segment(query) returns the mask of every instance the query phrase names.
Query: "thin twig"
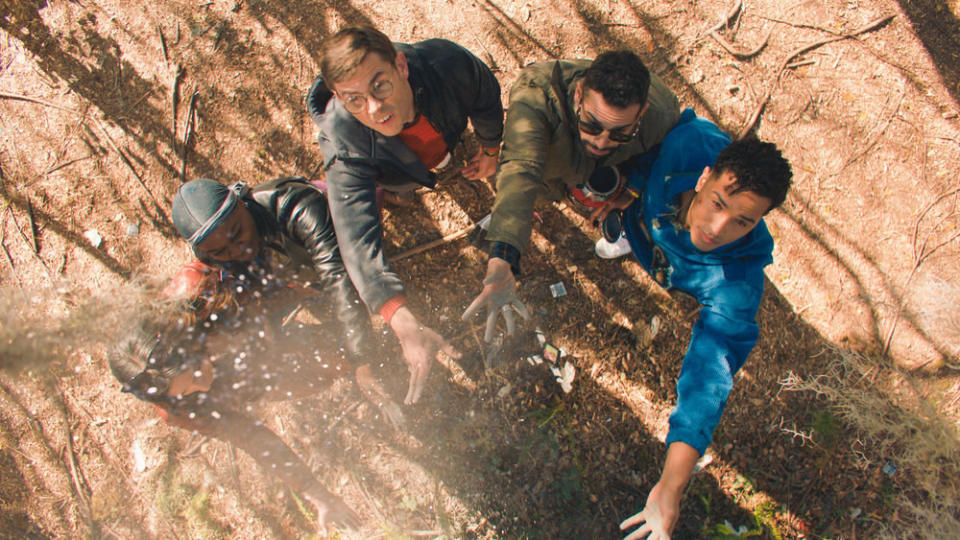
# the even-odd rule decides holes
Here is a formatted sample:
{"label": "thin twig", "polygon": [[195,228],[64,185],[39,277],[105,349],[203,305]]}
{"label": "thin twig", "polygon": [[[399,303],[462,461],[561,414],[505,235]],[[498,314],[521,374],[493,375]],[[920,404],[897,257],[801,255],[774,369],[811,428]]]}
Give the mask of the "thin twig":
{"label": "thin twig", "polygon": [[33,213],[31,199],[27,195],[26,200],[26,204],[28,219],[28,223],[32,247],[35,254],[39,256],[39,249],[36,237],[35,228],[35,223]]}
{"label": "thin twig", "polygon": [[896,15],[888,15],[872,21],[859,29],[849,33],[825,39],[800,47],[789,54],[781,63],[775,71],[775,79],[753,112],[744,126],[737,135],[737,139],[742,139],[752,130],[769,100],[774,89],[779,85],[781,77],[788,64],[796,57],[804,53],[829,43],[855,37],[860,34],[877,29],[893,19]]}
{"label": "thin twig", "polygon": [[[34,245],[24,232],[20,226],[15,213],[11,207],[10,209],[10,213],[13,223],[21,238],[28,248],[33,248]],[[48,278],[52,283],[54,280],[53,275],[51,271],[44,260],[39,256],[38,252],[34,251],[34,257],[44,270]]]}
{"label": "thin twig", "polygon": [[133,110],[141,104],[145,100],[149,97],[157,90],[153,87],[147,91],[143,96],[135,101],[131,106],[127,107],[125,112],[127,113]]}
{"label": "thin twig", "polygon": [[138,172],[136,170],[133,165],[112,139],[112,138],[106,130],[105,127],[98,122],[97,126],[104,136],[110,146],[120,157],[122,161],[132,173],[137,181],[145,191],[150,198],[153,199],[153,195]]}
{"label": "thin twig", "polygon": [[171,90],[172,112],[172,123],[173,141],[176,142],[177,132],[177,118],[179,98],[179,85],[184,73],[184,69],[181,64],[177,63],[176,70]]}
{"label": "thin twig", "polygon": [[216,51],[218,47],[224,33],[226,26],[226,21],[222,21],[219,25],[215,38],[212,48],[212,51]]}
{"label": "thin twig", "polygon": [[478,226],[474,224],[465,228],[445,236],[441,238],[413,248],[389,259],[392,261],[398,261],[434,248],[456,240],[466,236]]}
{"label": "thin twig", "polygon": [[750,50],[744,50],[736,48],[735,46],[724,38],[716,31],[711,32],[710,36],[714,38],[726,51],[736,58],[743,60],[748,59],[758,54],[767,44],[772,32],[772,28],[771,28],[758,46]]}
{"label": "thin twig", "polygon": [[742,0],[737,0],[721,19],[720,21],[706,31],[700,39],[703,39],[707,36],[729,25],[732,19],[736,17],[742,7]]}
{"label": "thin twig", "polygon": [[74,163],[91,158],[91,157],[95,157],[95,154],[91,153],[88,155],[72,159],[63,163],[56,165],[44,172],[44,176],[51,174]]}
{"label": "thin twig", "polygon": [[889,126],[895,116],[896,117],[904,98],[904,94],[901,94],[900,99],[893,111],[888,117],[883,127],[875,133],[864,147],[852,157],[847,159],[837,172],[832,175],[837,176],[850,165],[860,158],[872,149]]}
{"label": "thin twig", "polygon": [[181,182],[186,182],[186,176],[187,156],[190,144],[193,138],[194,126],[194,122],[196,111],[196,102],[199,95],[195,84],[189,103],[186,123],[184,141],[181,153],[181,170],[180,172]]}
{"label": "thin twig", "polygon": [[69,472],[88,526],[92,531],[94,526],[93,514],[88,496],[89,487],[85,488],[86,483],[78,462],[73,444],[73,436],[70,428],[65,396],[62,390],[58,384],[54,381],[53,385],[59,396],[60,407],[66,432],[66,448],[68,456]]}
{"label": "thin twig", "polygon": [[[916,243],[918,239],[920,224],[928,212],[944,199],[960,193],[960,188],[955,188],[939,196],[922,210],[915,222],[913,238],[914,263],[904,283],[903,290],[907,289],[919,270],[920,266],[934,253],[960,236],[960,231],[956,232],[949,237],[932,248],[927,249],[927,243],[930,237],[925,238],[918,251]],[[904,307],[905,301],[901,299],[884,342],[883,357],[888,355],[894,334]],[[921,177],[925,177],[925,170]],[[924,160],[924,170],[926,165]]]}
{"label": "thin twig", "polygon": [[814,59],[809,59],[800,61],[789,64],[784,67],[787,69],[793,69],[804,66],[816,64],[818,62]]}
{"label": "thin twig", "polygon": [[76,114],[81,114],[80,111],[60,106],[44,100],[14,93],[0,92],[0,98],[16,100],[39,104],[67,112],[70,112]]}
{"label": "thin twig", "polygon": [[162,51],[164,58],[164,60],[168,62],[169,60],[167,43],[163,32],[161,26],[157,23],[156,28],[159,37]]}
{"label": "thin twig", "polygon": [[[7,260],[8,264],[10,265],[11,271],[21,289],[23,288],[23,284],[20,278],[11,255],[4,242],[5,238],[5,232],[4,219],[0,219],[0,244]],[[0,218],[6,213],[4,212],[0,212]],[[4,210],[10,207],[9,202]]]}
{"label": "thin twig", "polygon": [[760,15],[755,15],[759,18],[773,22],[779,23],[798,28],[802,28],[816,30],[836,36],[842,35],[841,33],[830,29],[810,24],[801,23],[797,23],[777,18]]}

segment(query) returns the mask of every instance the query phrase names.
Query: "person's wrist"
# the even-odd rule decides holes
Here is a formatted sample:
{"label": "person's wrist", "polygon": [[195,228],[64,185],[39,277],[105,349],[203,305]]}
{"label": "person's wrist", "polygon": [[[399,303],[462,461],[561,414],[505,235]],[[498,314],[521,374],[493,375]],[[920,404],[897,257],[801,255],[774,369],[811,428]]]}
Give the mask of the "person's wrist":
{"label": "person's wrist", "polygon": [[378,312],[388,325],[390,324],[392,319],[396,312],[398,310],[406,304],[406,298],[401,294],[397,294],[389,299],[379,308]]}
{"label": "person's wrist", "polygon": [[487,156],[494,157],[498,155],[500,150],[500,146],[498,144],[497,146],[487,147],[481,147],[482,153]]}
{"label": "person's wrist", "polygon": [[402,339],[408,336],[414,335],[419,330],[419,322],[410,310],[406,306],[402,306],[396,310],[388,324],[389,324],[398,338]]}
{"label": "person's wrist", "polygon": [[495,241],[491,243],[489,250],[489,260],[496,258],[506,261],[510,266],[512,272],[515,278],[519,277],[520,273],[519,261],[520,259],[520,251],[511,245],[504,242]]}

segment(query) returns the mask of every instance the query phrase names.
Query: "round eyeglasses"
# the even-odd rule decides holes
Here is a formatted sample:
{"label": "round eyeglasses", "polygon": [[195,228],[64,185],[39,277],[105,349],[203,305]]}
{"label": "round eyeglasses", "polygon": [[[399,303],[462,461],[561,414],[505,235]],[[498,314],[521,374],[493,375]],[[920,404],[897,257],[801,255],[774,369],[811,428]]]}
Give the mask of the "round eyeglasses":
{"label": "round eyeglasses", "polygon": [[339,96],[346,109],[352,113],[357,113],[363,111],[367,105],[368,97],[372,97],[378,101],[384,101],[392,95],[394,88],[393,83],[386,79],[382,79],[374,83],[370,88],[369,92],[365,94],[357,93]]}

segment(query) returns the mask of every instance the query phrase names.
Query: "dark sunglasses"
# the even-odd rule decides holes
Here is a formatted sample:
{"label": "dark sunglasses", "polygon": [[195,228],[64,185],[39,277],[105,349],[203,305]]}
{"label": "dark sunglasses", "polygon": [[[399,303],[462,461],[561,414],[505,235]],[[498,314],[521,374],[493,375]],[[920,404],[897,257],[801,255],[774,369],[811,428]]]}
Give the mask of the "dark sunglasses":
{"label": "dark sunglasses", "polygon": [[627,133],[617,130],[609,130],[594,122],[584,120],[581,114],[582,110],[582,104],[578,104],[576,113],[579,127],[580,130],[589,135],[594,136],[598,136],[605,132],[609,133],[608,137],[612,141],[618,143],[627,143],[632,141],[638,134],[640,125],[639,120],[631,132]]}

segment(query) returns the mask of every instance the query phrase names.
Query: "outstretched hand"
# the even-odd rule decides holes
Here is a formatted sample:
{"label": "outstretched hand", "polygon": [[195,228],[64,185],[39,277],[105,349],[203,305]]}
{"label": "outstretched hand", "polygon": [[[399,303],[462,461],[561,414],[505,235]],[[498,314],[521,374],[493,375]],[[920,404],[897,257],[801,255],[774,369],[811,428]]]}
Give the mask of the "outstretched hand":
{"label": "outstretched hand", "polygon": [[484,288],[463,313],[462,320],[466,321],[483,308],[487,308],[487,318],[484,339],[488,344],[492,340],[498,316],[502,314],[505,320],[508,335],[512,335],[515,331],[515,316],[514,311],[522,316],[526,320],[530,319],[529,312],[523,303],[516,296],[516,281],[511,270],[510,265],[506,260],[494,257],[489,260],[487,273],[483,282]]}
{"label": "outstretched hand", "polygon": [[344,501],[321,486],[315,484],[304,493],[305,498],[313,505],[317,513],[317,522],[320,536],[327,537],[328,526],[333,526],[338,528],[359,529],[361,521],[358,515]]}
{"label": "outstretched hand", "polygon": [[669,540],[673,529],[677,522],[679,515],[679,507],[680,497],[671,490],[665,489],[659,482],[649,493],[644,509],[640,512],[623,521],[620,525],[620,530],[625,531],[636,526],[637,528],[625,537],[624,540],[637,540],[645,538],[649,540]]}
{"label": "outstretched hand", "polygon": [[439,351],[455,359],[461,358],[461,354],[441,336],[430,328],[422,325],[407,307],[403,306],[396,311],[390,321],[390,325],[401,344],[404,358],[410,373],[410,384],[403,404],[416,403],[420,398],[433,361]]}

